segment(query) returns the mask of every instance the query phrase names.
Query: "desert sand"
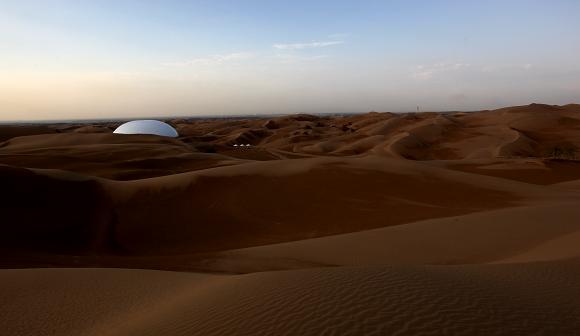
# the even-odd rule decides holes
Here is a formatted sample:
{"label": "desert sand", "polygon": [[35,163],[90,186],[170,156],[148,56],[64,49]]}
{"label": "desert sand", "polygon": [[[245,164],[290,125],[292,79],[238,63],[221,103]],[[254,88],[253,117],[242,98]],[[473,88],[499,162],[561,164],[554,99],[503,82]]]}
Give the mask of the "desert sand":
{"label": "desert sand", "polygon": [[167,120],[181,135],[175,139],[149,135],[123,135],[111,133],[120,122],[0,126],[0,210],[2,214],[0,242],[0,331],[9,335],[580,335],[580,105],[530,105],[475,112],[389,113],[321,116],[301,114],[263,118],[189,119]]}

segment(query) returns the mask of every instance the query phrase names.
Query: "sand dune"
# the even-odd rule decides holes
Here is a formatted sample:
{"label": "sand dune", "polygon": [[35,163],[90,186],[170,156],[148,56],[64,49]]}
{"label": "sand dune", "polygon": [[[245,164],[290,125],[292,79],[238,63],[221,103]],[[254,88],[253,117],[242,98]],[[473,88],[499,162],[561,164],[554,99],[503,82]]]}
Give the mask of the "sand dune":
{"label": "sand dune", "polygon": [[5,335],[317,335],[325,334],[378,335],[576,335],[580,329],[580,160],[580,105],[557,106],[534,104],[488,111],[435,113],[372,113],[357,115],[316,116],[304,114],[264,118],[196,119],[168,120],[179,132],[180,138],[111,134],[119,122],[1,126],[0,131],[0,268],[0,328]]}
{"label": "sand dune", "polygon": [[[10,154],[36,154],[35,150],[43,149],[45,155],[66,155],[73,159],[83,158],[82,153],[74,150],[77,145],[101,145],[108,149],[114,144],[124,143],[126,151],[130,148],[137,153],[145,147],[141,157],[148,158],[160,156],[148,147],[163,143],[167,146],[172,143],[177,151],[179,147],[188,152],[195,152],[197,147],[236,157],[230,146],[237,143],[250,144],[268,150],[280,149],[291,152],[322,155],[358,155],[368,153],[388,155],[418,160],[439,160],[472,158],[519,157],[525,156],[544,157],[575,158],[580,144],[580,118],[578,105],[557,106],[534,104],[523,106],[473,113],[427,113],[411,114],[371,113],[363,115],[336,117],[321,117],[305,115],[297,115],[266,120],[260,119],[216,120],[174,120],[173,124],[181,134],[181,140],[154,140],[150,137],[137,136],[130,139],[109,135],[116,124],[108,123],[99,125],[49,126],[4,126],[0,129],[1,139],[8,141],[0,145],[0,163],[17,164],[18,160],[10,160]],[[43,168],[41,161],[25,161],[25,167]],[[58,132],[65,134],[42,135],[37,134]],[[94,170],[86,169],[86,173],[95,174]],[[272,156],[261,158],[276,159]]]}
{"label": "sand dune", "polygon": [[[66,191],[66,186],[94,185],[95,191],[86,191],[86,197],[98,197],[111,204],[113,214],[101,223],[110,234],[108,243],[129,254],[178,254],[219,250],[287,241],[395,225],[428,218],[443,217],[516,205],[524,198],[554,196],[535,186],[455,172],[409,162],[372,157],[362,158],[319,158],[282,161],[254,162],[162,177],[122,182],[86,178],[85,181],[74,181],[49,171],[6,168],[4,179],[12,182],[4,189],[10,194],[16,194],[29,182],[31,188],[42,180],[55,186],[43,188],[49,193],[54,189]],[[29,226],[36,227],[37,219],[19,218],[17,212],[13,217],[17,227],[23,230]],[[27,206],[36,214],[45,206],[37,203],[36,195],[30,195]],[[69,204],[65,202],[52,205],[50,211],[67,213]],[[66,197],[80,199],[85,191],[79,190],[74,193],[62,191]],[[47,223],[47,229],[54,228],[57,236],[65,234],[61,226]],[[91,211],[85,211],[86,220],[96,217]],[[49,215],[46,221],[50,223],[62,221]],[[34,176],[34,182],[27,176]],[[26,239],[20,235],[17,240]]]}
{"label": "sand dune", "polygon": [[108,178],[123,180],[165,175],[205,168],[219,166],[233,160],[233,158],[217,154],[200,153],[196,148],[178,140],[149,135],[133,135],[93,133],[89,134],[64,133],[57,134],[25,136],[13,138],[0,145],[0,163],[24,167],[55,169],[60,169]]}
{"label": "sand dune", "polygon": [[54,128],[47,125],[0,125],[0,141],[5,141],[15,137],[32,135],[41,134],[52,134],[57,132],[57,129]]}
{"label": "sand dune", "polygon": [[[293,260],[305,264],[343,266],[411,264],[477,264],[511,260],[523,261],[554,260],[580,256],[580,250],[577,239],[580,232],[580,211],[575,202],[511,208],[438,219],[432,219],[401,225],[360,232],[222,252],[213,256],[212,265],[214,269],[241,272],[247,272],[268,269],[275,259],[282,263],[288,260]],[[565,245],[559,241],[566,241]]]}
{"label": "sand dune", "polygon": [[353,268],[349,267],[261,273],[239,276],[218,276],[136,270],[70,269],[7,270],[0,271],[0,308],[3,318],[3,332],[8,334],[63,335],[247,335],[267,334],[272,335],[370,334],[409,335],[440,334],[467,335],[574,335],[580,327],[580,302],[576,299],[580,294],[578,261],[478,266],[414,266]]}

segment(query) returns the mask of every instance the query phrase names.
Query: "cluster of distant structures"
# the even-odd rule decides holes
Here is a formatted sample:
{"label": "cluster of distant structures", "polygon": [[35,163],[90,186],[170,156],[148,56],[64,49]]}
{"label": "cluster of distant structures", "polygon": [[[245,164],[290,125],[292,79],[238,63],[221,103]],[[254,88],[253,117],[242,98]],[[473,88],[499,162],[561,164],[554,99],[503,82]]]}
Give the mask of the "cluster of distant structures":
{"label": "cluster of distant structures", "polygon": [[[149,134],[162,136],[169,137],[177,137],[179,136],[176,130],[171,126],[163,122],[156,120],[135,120],[122,124],[113,132],[119,134]],[[239,148],[242,147],[252,147],[252,144],[233,144],[233,147]]]}

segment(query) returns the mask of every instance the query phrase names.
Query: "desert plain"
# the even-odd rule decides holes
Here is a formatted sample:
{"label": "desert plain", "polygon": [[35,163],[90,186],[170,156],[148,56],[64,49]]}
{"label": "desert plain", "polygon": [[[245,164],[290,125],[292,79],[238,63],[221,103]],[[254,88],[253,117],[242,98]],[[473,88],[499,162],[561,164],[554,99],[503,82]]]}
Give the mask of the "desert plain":
{"label": "desert plain", "polygon": [[346,115],[294,115],[257,117],[174,119],[164,120],[176,129],[180,137],[114,134],[118,121],[0,125],[0,335],[580,335],[580,105],[533,104],[474,112],[371,113]]}

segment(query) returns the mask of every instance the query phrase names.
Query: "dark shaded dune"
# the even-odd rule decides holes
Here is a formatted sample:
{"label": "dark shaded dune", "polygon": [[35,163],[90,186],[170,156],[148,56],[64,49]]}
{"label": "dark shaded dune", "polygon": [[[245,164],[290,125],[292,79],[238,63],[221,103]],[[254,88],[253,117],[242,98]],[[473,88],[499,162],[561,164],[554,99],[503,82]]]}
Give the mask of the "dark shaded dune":
{"label": "dark shaded dune", "polygon": [[451,217],[431,219],[400,225],[338,235],[219,252],[207,258],[212,261],[205,263],[215,270],[243,273],[271,270],[305,268],[312,264],[320,266],[418,265],[454,265],[520,262],[529,262],[545,260],[559,260],[580,257],[580,210],[575,202],[567,202],[497,209]]}
{"label": "dark shaded dune", "polygon": [[78,133],[111,133],[115,130],[113,128],[105,126],[90,125],[88,126],[82,126],[75,129],[71,132]]}
{"label": "dark shaded dune", "polygon": [[503,144],[498,147],[496,151],[497,156],[510,157],[516,156],[517,157],[525,157],[536,156],[537,151],[538,143],[523,133],[515,129],[511,128],[510,130],[513,137],[511,141]]}
{"label": "dark shaded dune", "polygon": [[[108,233],[104,245],[113,245],[125,254],[138,255],[185,254],[245,247],[350,232],[411,222],[422,219],[450,216],[503,207],[513,206],[519,197],[506,190],[497,189],[442,175],[438,169],[420,168],[416,173],[388,171],[351,167],[349,161],[332,163],[302,159],[285,162],[273,161],[210,169],[192,173],[127,182],[121,182],[73,178],[65,173],[44,172],[40,175],[23,169],[7,167],[3,175],[9,192],[3,205],[10,214],[8,223],[15,221],[23,225],[7,226],[3,237],[8,242],[28,241],[26,234],[30,233],[35,246],[50,252],[53,247],[61,245],[92,251],[95,240],[102,241],[95,232],[115,221],[114,229]],[[41,241],[44,237],[43,226],[50,234],[46,244]],[[366,161],[353,162],[364,167]],[[37,187],[39,192],[30,194]],[[19,222],[19,214],[25,214]]]}
{"label": "dark shaded dune", "polygon": [[[476,136],[464,128],[464,124],[455,117],[442,114],[424,113],[417,115],[409,115],[391,116],[387,119],[381,120],[373,124],[369,124],[360,129],[360,134],[365,134],[368,140],[358,138],[357,142],[364,146],[352,145],[345,146],[341,153],[347,153],[352,147],[356,148],[354,152],[358,154],[370,151],[407,159],[417,160],[457,159],[462,157],[461,153],[453,147],[465,139]],[[376,142],[382,138],[382,144]]]}
{"label": "dark shaded dune", "polygon": [[[100,173],[94,175],[115,180],[125,181],[149,178],[169,175],[217,167],[225,165],[233,164],[231,158],[223,155],[215,154],[193,153],[171,157],[134,159],[125,161],[121,160],[109,164],[102,168]],[[86,173],[86,168],[81,170]]]}
{"label": "dark shaded dune", "polygon": [[270,151],[268,149],[252,147],[237,147],[232,148],[224,148],[219,151],[220,154],[232,158],[244,160],[264,161],[275,160],[279,160],[280,156],[274,154]]}
{"label": "dark shaded dune", "polygon": [[[263,167],[270,173],[243,173],[245,166],[231,167],[208,174],[175,176],[168,180],[146,180],[114,187],[133,191],[117,203],[117,214],[121,224],[116,232],[118,240],[127,251],[138,254],[189,253],[211,251],[302,239],[400,224],[427,218],[444,217],[512,205],[518,197],[504,191],[493,190],[435,176],[427,172],[419,176],[352,168],[347,166],[317,165],[307,171],[279,176],[275,171],[284,167],[277,164]],[[294,160],[292,165],[304,164],[309,161]],[[169,183],[178,185],[170,188]]]}
{"label": "dark shaded dune", "polygon": [[558,127],[560,128],[545,129],[541,131],[519,131],[520,133],[533,140],[535,144],[533,153],[528,156],[544,157],[560,159],[576,159],[580,158],[580,128],[566,127]]}
{"label": "dark shaded dune", "polygon": [[563,116],[560,114],[548,114],[544,113],[542,116],[526,115],[513,121],[509,122],[510,128],[519,132],[535,142],[534,151],[530,156],[550,156],[550,152],[555,148],[566,148],[573,149],[574,153],[580,145],[580,119]]}
{"label": "dark shaded dune", "polygon": [[[467,157],[495,157],[499,156],[512,157],[551,157],[554,149],[558,150],[564,148],[566,153],[574,153],[580,143],[578,123],[580,122],[580,110],[574,112],[562,107],[537,104],[524,106],[513,107],[491,111],[464,114],[461,118],[461,126],[457,131],[469,135],[457,141],[442,138],[442,144],[448,147],[457,148],[456,152],[469,153],[465,150],[472,142],[476,154]],[[465,154],[455,158],[464,158]]]}
{"label": "dark shaded dune", "polygon": [[234,163],[234,158],[217,154],[205,153],[177,153],[173,155],[164,151],[158,152],[166,156],[156,158],[150,151],[142,151],[133,149],[134,157],[129,156],[125,159],[125,152],[118,152],[113,155],[109,152],[103,152],[91,155],[78,155],[74,153],[43,155],[5,154],[0,156],[0,163],[13,166],[46,169],[60,169],[82,174],[117,180],[130,180],[148,178],[169,175],[210,168],[217,167]]}
{"label": "dark shaded dune", "polygon": [[206,143],[210,143],[215,141],[216,140],[220,139],[221,138],[215,135],[191,135],[189,136],[180,136],[179,140],[185,143],[191,144],[191,143],[195,144]]}
{"label": "dark shaded dune", "polygon": [[0,166],[0,182],[2,189],[0,200],[0,212],[2,216],[2,223],[0,227],[0,248],[3,252],[3,258],[8,258],[13,253],[37,251],[68,254],[79,254],[105,252],[114,247],[112,236],[116,222],[113,206],[108,195],[97,181],[73,175],[63,178],[52,177],[38,174],[29,170],[5,166]]}
{"label": "dark shaded dune", "polygon": [[[81,134],[69,133],[65,134],[44,135],[20,137],[4,142],[0,148],[0,163],[28,168],[61,169],[91,175],[113,179],[124,180],[160,176],[213,167],[222,165],[223,161],[232,159],[222,155],[207,153],[200,153],[196,147],[203,149],[202,144],[190,145],[176,139],[145,135],[99,134]],[[213,151],[206,149],[209,153]]]}
{"label": "dark shaded dune", "polygon": [[[540,167],[533,169],[526,169],[526,167],[507,167],[503,169],[499,168],[487,169],[485,164],[461,163],[454,164],[447,166],[451,169],[482,175],[498,177],[512,180],[541,185],[547,185],[576,180],[580,180],[580,161],[564,160],[556,160],[544,160]],[[536,162],[529,162],[528,165],[533,167],[538,165]]]}
{"label": "dark shaded dune", "polygon": [[560,107],[564,108],[563,109],[565,114],[566,115],[574,117],[577,117],[580,112],[580,104],[567,104]]}
{"label": "dark shaded dune", "polygon": [[414,160],[419,159],[422,155],[422,149],[426,149],[428,146],[426,143],[422,142],[420,138],[412,133],[406,132],[401,132],[395,136],[390,138],[384,147],[384,151],[390,155],[394,157],[407,159]]}
{"label": "dark shaded dune", "polygon": [[21,151],[43,149],[62,147],[71,147],[87,145],[120,144],[164,144],[184,147],[188,146],[176,139],[151,135],[107,134],[96,133],[78,134],[74,133],[66,133],[25,136],[14,138],[2,143],[0,146],[2,151]]}
{"label": "dark shaded dune", "polygon": [[447,137],[458,128],[458,123],[452,119],[439,115],[428,115],[431,117],[404,128],[405,134],[389,144],[389,152],[408,159],[419,160],[448,159],[452,159],[456,157],[450,157],[451,150],[444,150],[443,146],[447,141]]}
{"label": "dark shaded dune", "polygon": [[57,133],[56,130],[47,125],[0,125],[0,142],[2,142],[16,137],[32,135],[49,134]]}
{"label": "dark shaded dune", "polygon": [[519,134],[517,138],[506,137],[497,146],[498,150],[497,155],[501,156],[540,157],[554,157],[554,151],[557,154],[563,152],[560,158],[574,158],[580,145],[580,109],[538,104],[514,107],[479,113],[471,114],[462,118],[467,126],[475,130],[492,127],[498,130],[503,127]]}
{"label": "dark shaded dune", "polygon": [[262,127],[269,129],[276,129],[280,127],[278,123],[274,120],[270,119],[263,123]]}

